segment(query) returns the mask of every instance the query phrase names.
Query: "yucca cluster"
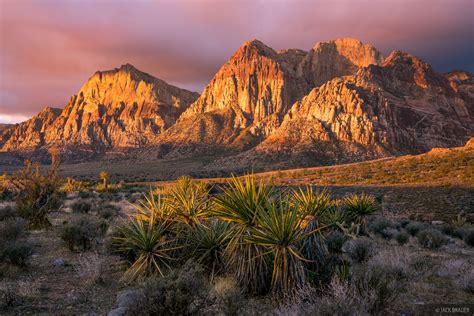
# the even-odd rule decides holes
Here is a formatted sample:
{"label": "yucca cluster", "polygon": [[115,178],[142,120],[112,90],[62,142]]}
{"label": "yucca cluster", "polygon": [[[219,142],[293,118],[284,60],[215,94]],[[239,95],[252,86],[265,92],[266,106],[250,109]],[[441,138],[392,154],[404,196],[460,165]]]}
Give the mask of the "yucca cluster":
{"label": "yucca cluster", "polygon": [[191,258],[206,267],[211,277],[230,272],[244,289],[253,294],[275,293],[284,295],[307,284],[324,261],[327,251],[323,236],[336,229],[350,235],[364,233],[366,216],[378,211],[378,205],[371,195],[353,195],[340,200],[332,200],[326,190],[316,192],[310,187],[295,189],[279,189],[256,179],[252,174],[240,178],[232,177],[219,193],[212,196],[207,185],[187,177],[180,178],[177,183],[160,193],[150,191],[143,201],[135,205],[135,211],[119,228],[118,236],[114,238],[116,250],[130,258],[132,263],[124,276],[124,281],[131,282],[155,274],[163,275],[170,269]]}

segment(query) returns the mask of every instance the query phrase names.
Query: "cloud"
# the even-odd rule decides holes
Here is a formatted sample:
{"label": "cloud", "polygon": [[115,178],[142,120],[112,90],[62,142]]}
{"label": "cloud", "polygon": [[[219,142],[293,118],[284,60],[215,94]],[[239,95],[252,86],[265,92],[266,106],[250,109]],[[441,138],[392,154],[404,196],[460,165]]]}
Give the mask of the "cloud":
{"label": "cloud", "polygon": [[392,50],[401,49],[422,57],[440,71],[461,68],[473,71],[472,57],[474,50],[473,2],[469,0],[389,0],[372,1],[364,0],[192,0],[86,0],[82,1],[38,0],[5,0],[0,3],[0,115],[32,116],[44,106],[63,107],[68,100],[95,71],[115,68],[128,62],[142,70],[178,86],[199,92],[223,63],[244,41],[256,38],[277,49],[288,48],[310,49],[316,42],[342,37],[354,37],[373,44],[386,55]]}

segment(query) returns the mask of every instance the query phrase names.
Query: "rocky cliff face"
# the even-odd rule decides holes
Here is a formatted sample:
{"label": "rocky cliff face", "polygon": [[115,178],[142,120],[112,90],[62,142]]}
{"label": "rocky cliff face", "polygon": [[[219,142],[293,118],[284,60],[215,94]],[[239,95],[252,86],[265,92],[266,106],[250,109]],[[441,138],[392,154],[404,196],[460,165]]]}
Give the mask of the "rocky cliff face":
{"label": "rocky cliff face", "polygon": [[82,88],[77,95],[72,97],[57,120],[48,131],[45,142],[52,143],[59,143],[63,145],[87,145],[111,147],[138,147],[146,144],[153,138],[174,123],[179,115],[197,98],[198,94],[170,85],[163,81],[146,74],[128,64],[114,70],[95,73]]}
{"label": "rocky cliff face", "polygon": [[32,118],[24,122],[15,125],[4,131],[0,136],[0,145],[2,151],[18,150],[19,151],[29,151],[37,149],[44,144],[46,131],[54,122],[61,112],[61,109],[47,107]]}
{"label": "rocky cliff face", "polygon": [[246,43],[236,51],[226,64],[225,63],[204,90],[200,98],[185,111],[176,125],[166,132],[160,141],[168,143],[172,147],[180,148],[179,156],[186,151],[197,152],[200,144],[206,144],[205,151],[209,151],[209,146],[215,145],[220,150],[227,148],[241,150],[252,147],[276,130],[293,103],[300,99],[312,89],[337,76],[354,74],[361,67],[382,62],[382,55],[371,46],[352,39],[342,39],[325,43],[319,43],[309,52],[295,49],[283,50],[278,52],[256,40]]}
{"label": "rocky cliff face", "polygon": [[95,150],[110,148],[124,148],[141,146],[148,143],[167,128],[174,124],[178,116],[200,95],[171,85],[138,70],[131,65],[127,64],[117,69],[95,73],[84,85],[77,95],[71,97],[69,102],[63,110],[47,109],[31,120],[25,126],[21,125],[13,129],[11,133],[3,136],[4,140],[3,150],[23,150],[45,146],[56,145],[70,147],[85,147]]}
{"label": "rocky cliff face", "polygon": [[457,91],[451,85],[447,79],[418,58],[396,50],[380,66],[372,65],[360,69],[356,75],[333,79],[320,87],[312,90],[305,98],[294,104],[286,116],[280,128],[257,147],[253,154],[286,154],[315,161],[330,162],[359,160],[397,154],[423,152],[435,147],[462,146],[474,133],[474,119],[468,108],[472,105]]}
{"label": "rocky cliff face", "polygon": [[308,52],[296,49],[276,51],[257,40],[247,42],[232,55],[205,88],[201,95],[177,88],[127,65],[117,69],[94,74],[61,112],[49,110],[29,121],[7,130],[0,137],[0,147],[4,150],[30,150],[55,144],[76,149],[80,147],[93,152],[113,148],[145,148],[144,152],[138,152],[136,156],[173,158],[187,156],[209,155],[234,156],[226,160],[218,160],[223,166],[248,166],[258,161],[296,165],[353,161],[392,155],[423,152],[435,147],[459,146],[474,135],[474,80],[469,73],[461,71],[439,74],[419,58],[397,50],[384,60],[381,54],[373,47],[354,39],[340,39],[317,44]]}

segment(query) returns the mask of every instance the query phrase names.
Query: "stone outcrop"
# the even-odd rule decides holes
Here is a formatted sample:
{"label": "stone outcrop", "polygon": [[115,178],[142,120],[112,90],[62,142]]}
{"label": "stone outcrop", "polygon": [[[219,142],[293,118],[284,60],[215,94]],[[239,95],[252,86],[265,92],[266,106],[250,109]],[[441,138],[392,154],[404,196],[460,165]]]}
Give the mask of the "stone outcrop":
{"label": "stone outcrop", "polygon": [[19,151],[30,151],[35,150],[44,145],[46,131],[53,123],[61,113],[61,109],[47,107],[39,113],[27,121],[17,124],[4,131],[0,136],[0,147],[2,151],[10,151],[14,150]]}
{"label": "stone outcrop", "polygon": [[323,162],[352,161],[391,155],[423,152],[435,147],[462,146],[474,133],[474,119],[468,108],[472,105],[455,90],[447,79],[418,58],[396,50],[380,66],[372,65],[360,69],[356,75],[336,78],[313,90],[300,101],[295,103],[286,116],[280,128],[255,149],[254,154],[279,154],[286,153],[293,156]]}
{"label": "stone outcrop", "polygon": [[236,51],[232,57],[225,63],[206,87],[199,99],[182,114],[176,125],[166,132],[160,140],[160,143],[166,143],[172,148],[177,148],[172,155],[179,156],[187,153],[209,152],[211,147],[216,147],[215,151],[230,150],[240,151],[254,146],[276,130],[293,103],[305,96],[312,89],[337,76],[355,74],[360,67],[383,62],[381,54],[373,47],[353,39],[342,39],[325,43],[319,43],[309,52],[296,49],[288,49],[277,52],[256,39],[246,43]]}
{"label": "stone outcrop", "polygon": [[85,145],[126,148],[142,146],[175,123],[179,115],[197,98],[198,94],[170,85],[163,81],[146,74],[127,64],[118,69],[95,73],[81,89],[77,95],[72,97],[59,117],[49,130],[46,137],[47,143],[59,143],[63,145]]}
{"label": "stone outcrop", "polygon": [[63,110],[53,109],[48,108],[32,119],[13,128],[10,132],[3,135],[4,140],[3,150],[28,150],[46,146],[56,145],[69,148],[86,147],[93,150],[100,150],[110,148],[126,148],[144,146],[166,129],[173,125],[178,117],[199,95],[195,93],[169,85],[164,81],[153,77],[136,69],[131,64],[126,64],[117,69],[95,73],[84,85],[77,95],[72,96],[69,102]]}

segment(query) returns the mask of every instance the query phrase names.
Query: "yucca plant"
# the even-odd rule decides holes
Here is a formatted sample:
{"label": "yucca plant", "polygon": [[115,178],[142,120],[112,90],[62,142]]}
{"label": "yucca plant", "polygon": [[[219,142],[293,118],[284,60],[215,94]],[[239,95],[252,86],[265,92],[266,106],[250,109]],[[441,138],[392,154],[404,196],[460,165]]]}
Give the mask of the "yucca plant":
{"label": "yucca plant", "polygon": [[209,271],[211,275],[211,278],[222,271],[225,265],[225,250],[228,244],[230,237],[229,224],[219,220],[214,220],[207,223],[201,223],[190,228],[188,241],[191,252],[191,256],[199,263],[204,265]]}
{"label": "yucca plant", "polygon": [[231,238],[226,249],[226,254],[230,268],[234,271],[236,278],[243,287],[247,289],[252,293],[265,293],[268,289],[267,282],[270,277],[270,259],[267,252],[262,246],[249,242],[250,230],[257,226],[259,212],[264,212],[269,200],[273,198],[273,189],[262,182],[256,183],[254,175],[248,175],[243,178],[232,177],[223,189],[223,194],[215,198],[215,208],[214,215],[222,220],[231,223]]}
{"label": "yucca plant", "polygon": [[166,270],[170,269],[169,263],[173,258],[173,252],[179,248],[174,240],[167,235],[169,222],[160,222],[153,219],[149,221],[141,218],[131,216],[128,222],[119,228],[121,237],[115,237],[116,251],[122,253],[136,253],[135,261],[125,273],[122,279],[126,282],[131,282],[157,273],[162,276]]}
{"label": "yucca plant", "polygon": [[312,186],[308,186],[304,189],[300,188],[296,191],[293,191],[291,197],[291,202],[293,206],[298,207],[300,211],[312,216],[320,216],[326,212],[332,205],[332,202],[329,194],[327,190],[325,189],[321,191],[314,191]]}
{"label": "yucca plant", "polygon": [[365,194],[357,195],[358,194],[353,194],[344,198],[344,202],[345,210],[351,220],[357,224],[360,224],[360,228],[362,232],[367,232],[367,217],[379,211],[380,207],[374,196]]}
{"label": "yucca plant", "polygon": [[313,271],[320,265],[324,263],[327,253],[327,248],[318,228],[322,228],[321,218],[332,206],[332,202],[329,194],[326,189],[319,191],[314,191],[312,186],[308,186],[304,189],[300,188],[296,191],[291,193],[290,200],[292,207],[298,209],[301,214],[307,214],[303,222],[302,222],[305,232],[314,232],[302,240],[301,251],[302,255],[310,261],[308,265]]}
{"label": "yucca plant", "polygon": [[340,230],[342,226],[344,226],[348,219],[347,213],[345,211],[341,206],[342,202],[339,200],[333,200],[330,204],[326,211],[320,216],[320,223],[324,226],[333,229]]}
{"label": "yucca plant", "polygon": [[132,216],[140,221],[147,222],[153,225],[158,222],[169,222],[172,214],[170,210],[167,206],[165,202],[160,195],[156,194],[151,188],[148,193],[144,197],[142,200],[136,203],[129,203],[134,208],[135,212]]}
{"label": "yucca plant", "polygon": [[209,199],[209,190],[205,184],[200,182],[196,182],[189,177],[182,177],[177,180],[177,182],[166,191],[165,198],[167,206],[173,214],[174,220],[178,221],[184,224],[189,224],[196,225],[201,219],[205,218],[208,214],[210,202]]}
{"label": "yucca plant", "polygon": [[306,280],[305,263],[310,261],[302,256],[300,246],[302,241],[318,231],[307,231],[303,222],[305,219],[305,213],[301,214],[298,209],[292,206],[283,196],[277,201],[266,201],[265,209],[258,212],[258,226],[252,227],[249,236],[245,238],[247,242],[263,247],[271,256],[273,260],[272,271],[271,288],[275,293],[284,294],[299,288],[304,285]]}

